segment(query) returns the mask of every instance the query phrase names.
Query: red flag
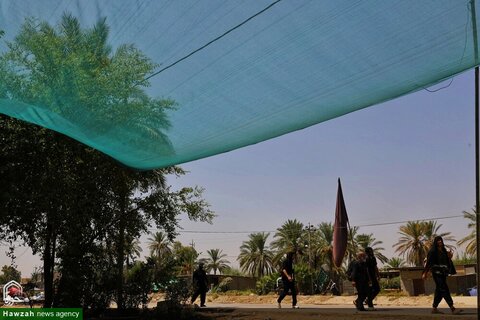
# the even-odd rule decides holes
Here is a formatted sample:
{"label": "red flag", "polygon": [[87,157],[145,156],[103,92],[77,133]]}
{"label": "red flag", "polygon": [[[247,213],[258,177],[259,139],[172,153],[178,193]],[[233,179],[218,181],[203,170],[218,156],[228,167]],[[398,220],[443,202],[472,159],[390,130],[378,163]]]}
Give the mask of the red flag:
{"label": "red flag", "polygon": [[333,261],[335,266],[340,268],[344,256],[346,251],[348,239],[348,217],[344,201],[340,180],[340,177],[338,180],[337,203],[336,201],[335,219],[333,237]]}

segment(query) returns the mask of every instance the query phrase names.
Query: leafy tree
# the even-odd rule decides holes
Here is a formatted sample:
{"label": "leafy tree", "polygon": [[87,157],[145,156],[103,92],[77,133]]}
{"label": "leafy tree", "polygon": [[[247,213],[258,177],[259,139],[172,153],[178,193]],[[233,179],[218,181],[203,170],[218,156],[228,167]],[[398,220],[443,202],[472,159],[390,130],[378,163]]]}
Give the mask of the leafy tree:
{"label": "leafy tree", "polygon": [[[177,167],[142,172],[138,172],[122,166],[101,154],[58,133],[1,116],[0,163],[0,206],[2,210],[0,225],[4,226],[3,235],[10,239],[21,238],[34,252],[42,254],[45,284],[45,306],[51,306],[53,301],[53,273],[55,261],[59,261],[62,274],[59,286],[60,301],[68,305],[92,305],[87,295],[94,296],[88,289],[111,290],[111,284],[116,285],[116,300],[120,308],[124,307],[124,284],[125,264],[129,254],[127,243],[133,242],[152,225],[156,225],[173,238],[178,223],[176,217],[186,212],[191,220],[211,221],[213,214],[201,197],[202,188],[187,188],[172,192],[166,184],[165,174],[185,174]],[[80,113],[93,114],[90,125],[101,135],[107,123],[122,126],[128,121],[137,130],[146,130],[157,139],[159,146],[169,146],[167,134],[169,124],[165,111],[174,108],[175,103],[170,100],[150,98],[144,91],[149,82],[143,79],[157,66],[134,47],[129,45],[119,46],[114,53],[107,43],[108,26],[103,18],[93,28],[82,30],[76,18],[66,13],[57,28],[31,19],[26,21],[14,41],[8,44],[8,51],[0,56],[0,98],[10,99],[45,108],[67,121],[73,120]],[[103,276],[108,273],[117,277],[117,282]],[[108,304],[109,294],[105,294],[99,299]],[[116,265],[116,273],[105,268]],[[136,144],[143,146],[141,139],[137,139]]]}
{"label": "leafy tree", "polygon": [[436,236],[440,236],[443,238],[444,244],[447,249],[453,250],[455,247],[447,242],[456,242],[455,237],[451,236],[451,232],[448,232],[440,233],[439,230],[442,226],[442,224],[437,225],[437,221],[426,221],[424,222],[425,234],[425,240],[427,244],[428,249],[430,249]]}
{"label": "leafy tree", "polygon": [[476,221],[477,211],[475,207],[474,207],[471,212],[463,211],[464,216],[468,221],[468,229],[472,230],[471,231],[470,234],[458,241],[458,245],[461,245],[466,244],[466,246],[465,253],[472,256],[476,256],[477,247],[476,240]]}
{"label": "leafy tree", "polygon": [[0,284],[5,284],[8,282],[13,280],[19,282],[21,281],[21,272],[11,266],[4,265],[1,270],[3,272],[0,276]]}
{"label": "leafy tree", "polygon": [[165,233],[161,231],[157,231],[152,237],[148,238],[148,247],[152,256],[156,256],[159,260],[160,259],[166,255],[168,255],[172,253],[171,246],[171,241],[170,241]]}
{"label": "leafy tree", "polygon": [[126,261],[127,267],[131,263],[135,263],[136,258],[139,258],[143,250],[140,244],[140,240],[138,238],[131,241],[127,240],[125,244],[125,248],[127,259],[127,263]]}
{"label": "leafy tree", "polygon": [[443,233],[439,233],[439,230],[442,225],[437,225],[436,222],[430,221],[410,221],[405,225],[400,226],[400,234],[402,235],[399,240],[394,246],[397,252],[406,257],[407,262],[416,266],[423,266],[423,263],[432,244],[435,237],[440,235],[444,239],[445,245],[448,248],[453,247],[445,242],[454,241],[454,238],[450,236],[450,232]]}
{"label": "leafy tree", "polygon": [[292,220],[288,219],[280,228],[277,228],[277,231],[274,236],[274,240],[271,244],[271,246],[277,253],[274,258],[274,262],[278,263],[285,254],[289,252],[295,252],[298,258],[303,252],[305,244],[304,234],[304,224],[296,220],[297,219]]}
{"label": "leafy tree", "polygon": [[375,237],[371,234],[358,234],[356,237],[356,241],[360,247],[364,250],[368,247],[372,247],[375,257],[383,263],[387,262],[388,258],[381,253],[381,251],[385,251],[383,247],[379,247],[383,242],[375,239]]}
{"label": "leafy tree", "polygon": [[387,260],[385,265],[384,268],[399,268],[404,267],[406,266],[405,261],[401,258],[397,257],[393,257]]}
{"label": "leafy tree", "polygon": [[225,270],[229,268],[229,264],[230,262],[228,260],[224,259],[227,255],[222,253],[222,250],[218,249],[209,249],[211,250],[207,250],[208,257],[206,260],[206,271],[209,272],[213,270],[214,274],[215,275],[216,275],[218,270],[221,274]]}
{"label": "leafy tree", "polygon": [[197,261],[199,254],[193,246],[183,246],[181,242],[174,242],[172,251],[174,256],[177,273],[181,275],[192,275],[195,268],[195,265]]}
{"label": "leafy tree", "polygon": [[243,242],[240,248],[240,253],[237,259],[239,261],[242,271],[246,272],[253,276],[261,278],[262,277],[270,274],[274,271],[273,262],[273,252],[269,248],[266,242],[270,234],[262,232],[260,233],[254,233],[249,235],[249,240]]}
{"label": "leafy tree", "polygon": [[400,226],[400,232],[401,236],[398,242],[394,246],[397,252],[406,257],[407,262],[416,266],[422,266],[425,257],[426,257],[429,247],[429,245],[425,238],[425,226],[424,222],[414,221],[410,221],[405,225]]}
{"label": "leafy tree", "polygon": [[[333,234],[334,228],[332,223],[323,222],[318,225],[318,228],[313,239],[314,239],[312,247],[315,257],[319,257],[319,262],[328,266],[328,270],[332,271],[334,270],[333,257]],[[316,271],[317,267],[315,263],[314,268]]]}
{"label": "leafy tree", "polygon": [[348,229],[348,238],[346,254],[348,258],[348,263],[355,259],[357,253],[358,253],[359,249],[359,245],[357,242],[357,236],[356,238],[359,228],[360,227],[355,226]]}

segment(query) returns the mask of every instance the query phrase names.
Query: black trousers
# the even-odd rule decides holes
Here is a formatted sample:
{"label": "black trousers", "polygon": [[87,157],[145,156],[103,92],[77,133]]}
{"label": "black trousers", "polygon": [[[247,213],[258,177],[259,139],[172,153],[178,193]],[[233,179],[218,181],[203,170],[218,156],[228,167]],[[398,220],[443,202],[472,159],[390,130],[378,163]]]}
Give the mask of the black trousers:
{"label": "black trousers", "polygon": [[367,303],[368,307],[373,307],[373,301],[380,291],[380,287],[379,282],[375,279],[376,280],[372,281],[371,285],[369,288],[369,290],[367,298]]}
{"label": "black trousers", "polygon": [[368,297],[369,293],[369,287],[368,283],[358,283],[357,281],[356,286],[357,294],[358,294],[357,298],[355,301],[356,309],[359,310],[365,310],[363,304],[366,298]]}
{"label": "black trousers", "polygon": [[295,282],[293,281],[288,281],[282,280],[283,284],[283,289],[280,295],[277,300],[278,303],[282,303],[281,302],[285,297],[288,293],[289,289],[291,291],[292,299],[292,306],[295,306],[297,303],[297,297]]}
{"label": "black trousers", "polygon": [[191,303],[192,303],[192,305],[200,294],[200,300],[201,306],[205,305],[206,298],[206,294],[207,290],[206,288],[196,288],[192,296]]}
{"label": "black trousers", "polygon": [[449,307],[453,307],[453,300],[450,293],[446,280],[447,276],[445,275],[441,275],[434,273],[432,273],[433,279],[436,285],[433,303],[433,307],[435,308],[438,306],[442,299],[446,299],[445,300]]}

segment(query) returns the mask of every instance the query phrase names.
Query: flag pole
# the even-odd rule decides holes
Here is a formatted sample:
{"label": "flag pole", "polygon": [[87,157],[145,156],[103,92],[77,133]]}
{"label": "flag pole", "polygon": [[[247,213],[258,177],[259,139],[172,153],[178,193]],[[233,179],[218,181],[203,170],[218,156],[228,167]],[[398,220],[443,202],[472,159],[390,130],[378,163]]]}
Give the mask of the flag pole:
{"label": "flag pole", "polygon": [[[479,163],[480,154],[479,141],[479,71],[479,67],[477,66],[475,68],[475,164],[476,204],[475,212],[476,214],[476,270],[477,290],[480,283],[480,274],[479,270],[480,262],[480,247],[479,249],[480,236],[479,232],[480,228],[480,218],[479,214],[480,208],[480,185],[479,170],[480,172]],[[475,0],[471,0],[470,3],[471,7],[473,39],[474,49],[475,65],[477,65],[479,61],[477,33],[476,15],[475,4]],[[480,314],[478,310],[480,306],[480,296],[477,292],[477,319],[480,319]]]}

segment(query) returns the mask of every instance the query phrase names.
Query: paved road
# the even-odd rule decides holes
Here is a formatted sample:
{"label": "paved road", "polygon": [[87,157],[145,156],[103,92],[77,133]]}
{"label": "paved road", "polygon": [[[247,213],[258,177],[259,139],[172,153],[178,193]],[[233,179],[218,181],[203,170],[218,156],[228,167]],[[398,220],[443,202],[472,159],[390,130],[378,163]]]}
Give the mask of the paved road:
{"label": "paved road", "polygon": [[280,310],[275,306],[264,304],[246,304],[234,303],[228,304],[210,303],[207,308],[199,310],[201,313],[218,315],[223,313],[224,318],[221,317],[217,319],[324,319],[391,319],[395,320],[406,319],[414,319],[418,320],[429,319],[435,319],[456,318],[472,320],[477,318],[477,312],[476,308],[461,308],[464,312],[460,315],[451,315],[450,310],[445,307],[440,309],[446,314],[440,315],[431,315],[431,308],[406,306],[378,306],[376,311],[360,312],[356,311],[353,305],[301,305],[299,309],[292,309],[290,305],[284,304]]}

